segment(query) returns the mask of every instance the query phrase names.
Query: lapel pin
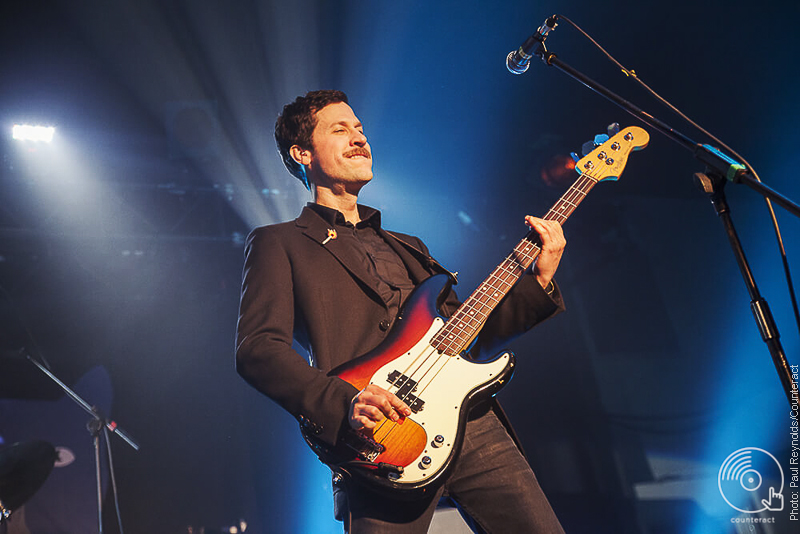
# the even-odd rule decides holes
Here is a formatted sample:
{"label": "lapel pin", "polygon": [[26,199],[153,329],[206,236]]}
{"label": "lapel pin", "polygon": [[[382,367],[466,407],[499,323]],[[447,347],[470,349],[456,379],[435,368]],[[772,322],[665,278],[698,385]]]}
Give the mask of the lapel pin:
{"label": "lapel pin", "polygon": [[328,241],[337,239],[337,233],[335,229],[328,229],[327,233],[327,237],[326,239],[322,241],[322,245],[326,245]]}

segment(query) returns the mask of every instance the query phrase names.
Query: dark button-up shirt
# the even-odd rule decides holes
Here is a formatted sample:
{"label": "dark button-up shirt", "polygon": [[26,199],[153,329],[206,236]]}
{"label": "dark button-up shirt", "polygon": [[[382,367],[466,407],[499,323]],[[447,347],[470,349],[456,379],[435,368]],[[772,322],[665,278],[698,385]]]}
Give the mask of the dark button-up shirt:
{"label": "dark button-up shirt", "polygon": [[367,206],[358,205],[360,222],[355,225],[346,221],[344,215],[337,210],[310,202],[308,206],[321,216],[336,232],[336,239],[341,240],[340,246],[344,245],[351,249],[352,255],[358,258],[368,273],[375,279],[379,294],[386,305],[392,322],[403,303],[415,287],[409,276],[407,268],[398,255],[377,231],[381,225],[381,215],[379,211]]}

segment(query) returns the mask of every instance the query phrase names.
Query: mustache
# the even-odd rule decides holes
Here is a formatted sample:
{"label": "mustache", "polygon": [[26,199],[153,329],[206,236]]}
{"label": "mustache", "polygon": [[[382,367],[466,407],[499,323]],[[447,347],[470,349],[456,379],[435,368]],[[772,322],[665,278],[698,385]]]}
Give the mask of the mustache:
{"label": "mustache", "polygon": [[371,154],[368,150],[364,148],[359,147],[345,153],[344,156],[348,158],[353,156],[360,155],[364,156],[368,158],[371,158]]}

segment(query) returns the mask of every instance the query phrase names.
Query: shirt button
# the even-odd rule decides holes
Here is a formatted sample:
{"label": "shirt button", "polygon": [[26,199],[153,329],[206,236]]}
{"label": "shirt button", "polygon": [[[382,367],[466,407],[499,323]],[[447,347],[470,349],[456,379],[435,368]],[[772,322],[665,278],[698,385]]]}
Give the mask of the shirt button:
{"label": "shirt button", "polygon": [[388,320],[384,320],[379,323],[380,330],[385,331],[389,329],[390,323]]}

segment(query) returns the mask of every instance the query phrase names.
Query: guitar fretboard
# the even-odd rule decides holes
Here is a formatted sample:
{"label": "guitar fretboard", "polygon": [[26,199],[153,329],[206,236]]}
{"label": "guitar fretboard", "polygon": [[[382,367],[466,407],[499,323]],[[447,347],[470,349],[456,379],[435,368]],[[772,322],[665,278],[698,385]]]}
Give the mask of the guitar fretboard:
{"label": "guitar fretboard", "polygon": [[[536,259],[541,251],[538,234],[532,229],[514,248],[511,252],[492,272],[464,302],[432,339],[430,344],[440,353],[456,355],[467,349],[478,334],[493,310]],[[542,219],[555,220],[563,224],[598,181],[584,174],[568,189]]]}

